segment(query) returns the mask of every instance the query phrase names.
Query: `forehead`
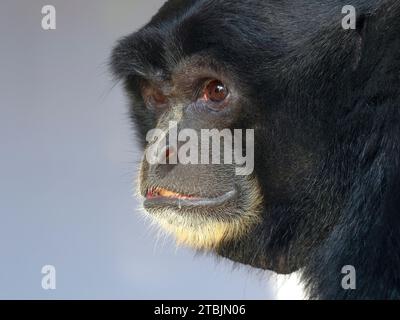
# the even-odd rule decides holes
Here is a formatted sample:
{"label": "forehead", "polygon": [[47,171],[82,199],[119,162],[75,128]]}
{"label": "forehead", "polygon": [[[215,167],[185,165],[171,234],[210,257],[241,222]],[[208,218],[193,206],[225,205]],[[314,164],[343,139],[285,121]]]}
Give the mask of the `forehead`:
{"label": "forehead", "polygon": [[200,29],[198,28],[192,30],[180,31],[183,29],[181,25],[164,26],[156,28],[149,26],[121,40],[113,52],[112,60],[112,64],[116,73],[123,76],[135,74],[138,75],[147,75],[151,74],[160,77],[165,77],[177,72],[183,72],[189,69],[196,70],[207,69],[218,71],[221,59],[215,54],[217,47],[210,42],[208,37],[199,35]]}
{"label": "forehead", "polygon": [[[194,1],[187,0],[183,1],[169,1],[147,25],[138,31],[120,40],[113,52],[111,64],[115,74],[121,78],[133,75],[145,76],[150,74],[160,76],[166,76],[189,67],[193,68],[214,70],[222,65],[226,68],[237,71],[252,72],[248,67],[257,67],[249,64],[250,61],[258,60],[257,55],[262,55],[263,59],[268,58],[269,52],[273,52],[273,42],[269,32],[262,31],[268,29],[269,24],[265,16],[265,12],[259,17],[252,6],[242,6],[239,2],[202,0]],[[178,8],[174,11],[173,4],[179,4]]]}

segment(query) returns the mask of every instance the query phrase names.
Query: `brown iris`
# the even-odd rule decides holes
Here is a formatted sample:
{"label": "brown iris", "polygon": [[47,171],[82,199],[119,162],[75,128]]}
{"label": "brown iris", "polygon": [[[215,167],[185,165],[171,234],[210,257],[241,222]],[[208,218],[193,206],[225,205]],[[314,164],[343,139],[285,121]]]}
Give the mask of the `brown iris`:
{"label": "brown iris", "polygon": [[205,89],[204,94],[204,98],[205,100],[209,100],[215,102],[221,102],[225,100],[229,94],[229,92],[227,88],[221,81],[217,80],[213,80],[208,83]]}

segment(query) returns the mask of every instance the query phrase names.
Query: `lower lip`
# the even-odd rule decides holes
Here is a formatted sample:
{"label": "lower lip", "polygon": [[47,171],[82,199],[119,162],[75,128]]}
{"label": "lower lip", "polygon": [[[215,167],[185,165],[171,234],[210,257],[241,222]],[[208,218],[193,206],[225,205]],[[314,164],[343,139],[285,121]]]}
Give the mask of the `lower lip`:
{"label": "lower lip", "polygon": [[221,206],[231,201],[236,198],[237,193],[236,189],[226,193],[220,196],[212,198],[190,198],[186,197],[180,198],[174,198],[158,196],[154,197],[147,197],[144,203],[145,208],[148,207],[157,207],[164,206],[171,207],[171,206],[179,208],[188,207],[188,208],[199,207],[216,207]]}

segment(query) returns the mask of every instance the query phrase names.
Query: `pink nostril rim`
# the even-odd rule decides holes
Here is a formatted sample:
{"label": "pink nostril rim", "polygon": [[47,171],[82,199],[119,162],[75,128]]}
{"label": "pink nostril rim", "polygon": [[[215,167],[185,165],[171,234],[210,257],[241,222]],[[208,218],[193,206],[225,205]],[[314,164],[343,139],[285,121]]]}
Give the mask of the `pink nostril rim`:
{"label": "pink nostril rim", "polygon": [[165,156],[167,160],[168,160],[171,154],[171,150],[168,146],[165,151]]}
{"label": "pink nostril rim", "polygon": [[[161,151],[160,155],[160,159],[159,163],[170,163],[170,159],[175,156],[175,149],[172,147],[166,147]],[[174,161],[173,158],[172,161]]]}
{"label": "pink nostril rim", "polygon": [[[174,158],[176,154],[176,152],[174,148],[172,147],[167,147],[165,151],[166,160],[169,162],[170,162],[171,158]],[[177,161],[173,159],[172,159],[172,161]],[[169,164],[173,164],[175,163],[171,163]]]}

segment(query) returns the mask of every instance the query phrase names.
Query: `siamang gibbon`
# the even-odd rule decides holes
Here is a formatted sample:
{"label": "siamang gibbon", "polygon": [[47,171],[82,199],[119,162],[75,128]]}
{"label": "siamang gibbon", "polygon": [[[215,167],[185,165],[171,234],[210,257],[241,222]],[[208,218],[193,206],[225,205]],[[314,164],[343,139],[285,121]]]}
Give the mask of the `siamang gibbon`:
{"label": "siamang gibbon", "polygon": [[[351,0],[355,14],[353,27],[346,28],[343,23],[346,1],[274,0],[169,0],[149,22],[138,31],[119,40],[112,53],[110,64],[114,75],[123,83],[129,98],[131,118],[144,151],[148,151],[155,141],[148,138],[148,133],[157,128],[165,132],[171,121],[180,129],[189,128],[197,132],[204,129],[254,130],[254,170],[248,175],[236,174],[235,165],[156,162],[142,161],[139,177],[139,189],[149,216],[166,231],[174,235],[179,243],[257,268],[284,274],[299,271],[310,299],[400,299],[400,2],[396,0]],[[356,281],[355,287],[347,288],[343,285],[344,266],[354,266]],[[167,144],[162,152],[167,160],[178,151]]]}

